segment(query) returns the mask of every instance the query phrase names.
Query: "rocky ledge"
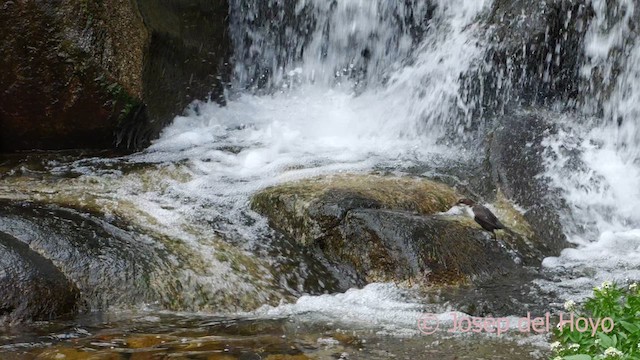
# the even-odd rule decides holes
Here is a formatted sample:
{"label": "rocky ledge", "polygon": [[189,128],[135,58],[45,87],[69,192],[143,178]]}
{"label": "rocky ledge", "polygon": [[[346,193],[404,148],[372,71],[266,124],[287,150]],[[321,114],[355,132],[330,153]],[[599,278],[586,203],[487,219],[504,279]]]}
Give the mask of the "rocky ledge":
{"label": "rocky ledge", "polygon": [[271,226],[301,246],[313,249],[330,264],[339,279],[353,286],[377,281],[414,282],[429,285],[471,284],[498,275],[515,272],[524,266],[537,266],[547,254],[543,239],[538,238],[520,212],[500,195],[492,206],[496,214],[511,231],[498,231],[498,240],[494,239],[470,218],[452,208],[461,195],[451,187],[428,179],[377,175],[341,175],[304,180],[280,185],[265,189],[254,196],[251,205],[254,210],[268,218]]}

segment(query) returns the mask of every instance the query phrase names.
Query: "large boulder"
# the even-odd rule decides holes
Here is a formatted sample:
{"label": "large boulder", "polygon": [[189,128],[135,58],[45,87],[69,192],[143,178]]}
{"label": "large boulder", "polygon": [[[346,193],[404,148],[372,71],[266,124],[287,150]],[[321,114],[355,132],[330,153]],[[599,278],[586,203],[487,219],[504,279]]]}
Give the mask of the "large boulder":
{"label": "large boulder", "polygon": [[459,284],[513,271],[523,265],[539,265],[545,254],[543,242],[537,238],[522,216],[505,200],[496,203],[496,213],[512,231],[501,233],[498,240],[494,240],[471,219],[460,214],[447,213],[460,197],[455,190],[443,184],[424,179],[369,175],[347,175],[311,179],[267,188],[252,198],[252,208],[267,217],[272,227],[287,235],[303,247],[312,248],[330,264],[339,279],[347,279],[351,286],[377,281],[401,281],[426,280],[426,284]]}
{"label": "large boulder", "polygon": [[423,214],[431,214],[448,210],[458,197],[454,190],[445,185],[430,181],[378,176],[365,176],[350,175],[311,179],[294,183],[284,184],[264,190],[253,197],[252,204],[254,210],[268,216],[272,223],[292,236],[301,244],[308,245],[321,238],[338,225],[350,210],[360,208],[400,209]]}
{"label": "large boulder", "polygon": [[174,1],[152,2],[141,0],[70,1],[48,1],[3,1],[0,13],[0,51],[3,55],[0,64],[3,70],[0,74],[0,151],[29,149],[102,148],[139,148],[148,144],[175,115],[194,99],[204,99],[220,95],[229,48],[226,32],[227,5],[225,1],[199,2]]}

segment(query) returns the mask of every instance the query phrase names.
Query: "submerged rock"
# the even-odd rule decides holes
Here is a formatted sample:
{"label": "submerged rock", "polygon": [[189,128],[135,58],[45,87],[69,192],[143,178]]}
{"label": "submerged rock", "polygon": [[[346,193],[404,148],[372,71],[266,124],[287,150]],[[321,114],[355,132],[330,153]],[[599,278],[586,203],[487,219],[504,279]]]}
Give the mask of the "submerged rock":
{"label": "submerged rock", "polygon": [[317,253],[331,264],[338,278],[347,279],[347,285],[362,285],[369,282],[384,281],[426,280],[428,284],[446,284],[467,283],[482,278],[513,271],[523,265],[539,265],[544,255],[543,243],[537,238],[523,219],[505,200],[495,212],[513,232],[499,232],[499,240],[495,241],[471,219],[457,214],[442,214],[452,207],[460,196],[450,187],[430,180],[398,177],[367,175],[348,175],[312,179],[268,188],[255,195],[252,201],[252,208],[267,217],[271,225],[303,246],[317,249]]}

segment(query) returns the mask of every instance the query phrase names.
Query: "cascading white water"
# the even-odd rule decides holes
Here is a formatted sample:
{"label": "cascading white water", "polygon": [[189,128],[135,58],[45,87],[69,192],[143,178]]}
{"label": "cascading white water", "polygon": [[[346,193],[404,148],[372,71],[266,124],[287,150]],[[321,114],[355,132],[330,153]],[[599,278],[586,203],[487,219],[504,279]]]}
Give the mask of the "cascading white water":
{"label": "cascading white water", "polygon": [[[461,75],[472,71],[488,49],[481,36],[479,15],[490,6],[490,1],[466,0],[439,0],[428,6],[426,1],[348,0],[340,1],[308,0],[271,0],[263,2],[236,0],[230,2],[231,36],[235,45],[235,80],[230,100],[225,108],[209,103],[194,104],[187,115],[178,117],[147,152],[133,157],[144,161],[184,163],[188,167],[192,181],[171,186],[160,202],[155,195],[140,197],[143,204],[168,223],[198,219],[216,219],[219,232],[235,232],[248,242],[256,239],[256,226],[245,225],[249,198],[258,189],[286,180],[342,171],[367,171],[380,166],[398,171],[427,162],[432,155],[466,157],[464,150],[438,145],[445,134],[468,127],[474,105],[461,96]],[[640,45],[634,43],[631,23],[636,12],[632,0],[592,1],[596,17],[591,24],[585,42],[585,53],[589,59],[582,70],[592,99],[585,104],[583,121],[572,114],[554,114],[559,131],[545,140],[547,175],[563,195],[572,212],[564,217],[564,226],[570,240],[578,246],[544,262],[545,266],[560,275],[569,296],[587,294],[591,285],[604,280],[633,278],[640,279],[640,254],[640,127],[637,120],[640,113]],[[172,211],[163,210],[172,199],[182,199],[171,205]]]}
{"label": "cascading white water", "polygon": [[[591,96],[587,98],[584,111],[586,119],[567,118],[559,122],[560,132],[547,139],[547,174],[561,191],[572,213],[563,223],[570,239],[578,248],[564,250],[559,258],[547,258],[543,264],[552,269],[561,269],[573,272],[573,277],[564,276],[563,285],[568,291],[567,296],[585,296],[590,290],[590,286],[608,279],[623,282],[640,279],[640,46],[632,31],[637,11],[632,0],[609,1],[592,1],[595,16],[585,40],[585,52],[589,59],[582,72],[587,79]],[[603,116],[596,118],[591,114],[600,107]]]}
{"label": "cascading white water", "polygon": [[[232,31],[236,46],[236,57],[247,56],[237,67],[238,81],[236,89],[253,83],[250,77],[261,67],[269,67],[271,90],[264,94],[240,93],[223,108],[213,104],[197,104],[187,116],[178,117],[144,156],[146,160],[171,161],[187,159],[197,171],[191,188],[182,186],[179,191],[194,194],[239,209],[245,207],[249,195],[257,189],[285,179],[343,170],[363,170],[381,166],[398,167],[415,165],[435,153],[451,153],[435,145],[446,125],[463,122],[468,111],[460,95],[460,78],[482,54],[475,17],[489,5],[488,1],[462,0],[437,2],[421,43],[413,43],[410,24],[405,19],[411,17],[423,19],[428,11],[425,1],[350,0],[337,3],[317,0],[279,1],[258,4],[252,1],[236,0],[231,5]],[[365,47],[369,49],[366,87],[356,92],[352,85],[361,80],[342,76],[342,69],[349,68]],[[260,23],[261,10],[281,20],[288,16],[287,21]],[[280,43],[283,32],[290,48]],[[292,83],[287,74],[294,74],[297,80]]]}
{"label": "cascading white water", "polygon": [[[134,195],[138,203],[161,223],[192,222],[215,222],[217,232],[238,236],[248,245],[255,241],[266,225],[259,220],[254,224],[247,224],[249,198],[260,188],[287,180],[342,171],[368,171],[381,166],[399,171],[426,162],[433,155],[463,157],[465,153],[436,145],[446,125],[464,124],[467,107],[460,95],[461,77],[484,54],[476,17],[490,5],[490,1],[468,0],[441,0],[428,9],[426,1],[350,0],[335,2],[320,0],[265,1],[235,0],[231,2],[231,34],[236,46],[236,81],[229,103],[223,107],[210,103],[194,104],[185,116],[178,117],[146,152],[130,157],[134,161],[183,164],[188,168],[190,181],[167,186],[166,194]],[[428,27],[417,28],[429,16]],[[207,288],[206,279],[200,279],[200,288]],[[197,244],[199,253],[205,245]]]}
{"label": "cascading white water", "polygon": [[424,29],[431,6],[423,0],[398,1],[366,1],[358,0],[336,1],[314,0],[271,0],[260,2],[245,0],[232,0],[230,4],[231,32],[235,48],[235,73],[236,87],[261,85],[267,87],[288,87],[300,82],[332,85],[344,79],[376,83],[382,81],[387,73],[391,72],[397,62],[405,60],[410,53],[418,36]]}

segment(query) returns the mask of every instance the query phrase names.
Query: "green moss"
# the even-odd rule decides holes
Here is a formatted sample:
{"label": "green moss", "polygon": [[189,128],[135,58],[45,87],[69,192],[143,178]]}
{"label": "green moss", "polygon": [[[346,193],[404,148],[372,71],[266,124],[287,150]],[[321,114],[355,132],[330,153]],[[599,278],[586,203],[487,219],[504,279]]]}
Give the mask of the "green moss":
{"label": "green moss", "polygon": [[505,196],[499,189],[496,200],[494,205],[496,210],[496,215],[500,218],[502,222],[512,230],[528,238],[535,238],[535,233],[520,211],[517,210],[513,204]]}
{"label": "green moss", "polygon": [[372,175],[338,175],[311,179],[280,185],[266,189],[254,197],[253,203],[258,207],[271,199],[290,196],[296,202],[300,202],[298,210],[303,210],[305,203],[330,191],[344,191],[353,193],[380,203],[383,208],[397,210],[413,211],[426,215],[446,211],[454,204],[459,197],[453,189],[446,185],[431,180],[415,178]]}
{"label": "green moss", "polygon": [[[348,196],[358,198],[369,207],[373,206],[385,209],[413,212],[424,215],[447,211],[459,197],[454,190],[446,185],[425,179],[417,178],[373,175],[355,175],[351,174],[316,178],[278,185],[261,191],[252,198],[251,205],[254,210],[268,217],[273,225],[291,236],[301,244],[309,245],[335,227],[339,219],[329,216],[313,216],[309,213],[312,206],[327,202],[327,198],[333,196]],[[345,204],[344,206],[358,206]]]}
{"label": "green moss", "polygon": [[125,90],[123,86],[116,82],[109,83],[103,78],[98,78],[98,82],[110,97],[112,104],[112,112],[118,114],[116,122],[117,125],[121,125],[129,119],[133,115],[133,111],[142,105],[141,101],[131,95]]}

